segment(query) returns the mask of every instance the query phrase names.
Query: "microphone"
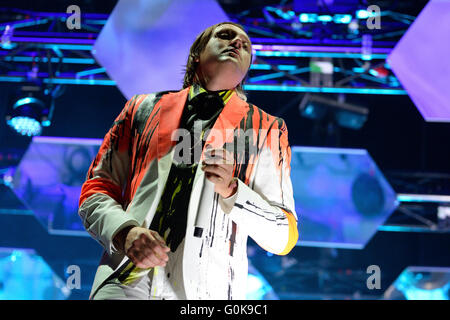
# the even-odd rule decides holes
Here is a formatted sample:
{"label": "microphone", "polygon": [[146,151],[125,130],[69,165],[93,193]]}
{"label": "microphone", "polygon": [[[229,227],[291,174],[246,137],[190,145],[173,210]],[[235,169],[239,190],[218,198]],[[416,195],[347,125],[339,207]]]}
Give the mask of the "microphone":
{"label": "microphone", "polygon": [[[203,179],[204,179],[201,192],[199,204],[194,226],[194,237],[201,238],[203,233],[203,230],[207,228],[212,210],[213,201],[212,200],[214,193],[214,184],[206,178],[205,174],[203,174]],[[208,197],[212,199],[208,202]]]}

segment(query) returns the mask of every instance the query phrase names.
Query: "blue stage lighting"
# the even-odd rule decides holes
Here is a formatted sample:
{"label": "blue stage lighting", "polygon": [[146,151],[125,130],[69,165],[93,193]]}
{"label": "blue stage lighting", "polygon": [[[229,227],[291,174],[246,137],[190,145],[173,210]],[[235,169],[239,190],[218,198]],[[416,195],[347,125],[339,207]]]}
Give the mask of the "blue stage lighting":
{"label": "blue stage lighting", "polygon": [[313,119],[320,119],[325,115],[326,111],[326,109],[322,106],[317,104],[309,103],[308,103],[305,108],[301,109],[301,115],[306,118]]}
{"label": "blue stage lighting", "polygon": [[0,300],[64,300],[69,297],[70,291],[62,279],[57,276],[43,258],[35,253],[34,250],[27,249],[0,248]]}
{"label": "blue stage lighting", "polygon": [[25,136],[33,136],[40,135],[42,131],[42,126],[41,122],[47,120],[48,110],[45,105],[42,101],[34,97],[25,97],[20,99],[15,102],[12,108],[12,112],[6,117],[7,123],[13,129],[18,133]]}
{"label": "blue stage lighting", "polygon": [[247,281],[247,289],[246,298],[252,300],[263,300],[264,295],[266,294],[267,290],[262,279],[256,275],[248,274]]}
{"label": "blue stage lighting", "polygon": [[329,22],[333,20],[333,17],[329,15],[321,15],[317,17],[317,20],[323,22]]}
{"label": "blue stage lighting", "polygon": [[277,300],[279,299],[272,287],[267,281],[261,273],[252,265],[251,261],[249,261],[247,281],[246,300]]}
{"label": "blue stage lighting", "polygon": [[347,111],[341,110],[335,112],[337,123],[342,127],[357,130],[361,129],[367,119],[367,114],[363,114]]}
{"label": "blue stage lighting", "polygon": [[306,94],[302,99],[302,100],[299,106],[300,115],[306,118],[317,120],[319,120],[323,118],[327,112],[327,105],[324,104],[317,101],[314,101],[313,96],[309,94]]}
{"label": "blue stage lighting", "polygon": [[317,22],[318,18],[318,15],[314,13],[303,13],[299,15],[299,21],[302,23],[313,23]]}
{"label": "blue stage lighting", "polygon": [[324,97],[324,96],[312,94],[306,94],[300,103],[299,108],[301,116],[311,119],[319,120],[325,117],[327,113],[330,114],[334,114],[334,119],[339,126],[356,130],[360,129],[366,121],[368,116],[369,110],[366,108]]}
{"label": "blue stage lighting", "polygon": [[395,281],[386,291],[383,298],[387,300],[449,300],[450,284],[450,268],[442,267],[410,266],[405,269]]}
{"label": "blue stage lighting", "polygon": [[42,125],[36,119],[28,117],[17,116],[7,121],[7,124],[20,134],[26,136],[36,136],[41,134],[42,130]]}
{"label": "blue stage lighting", "polygon": [[356,17],[359,19],[367,19],[369,16],[369,12],[366,10],[357,10],[356,13]]}
{"label": "blue stage lighting", "polygon": [[333,21],[338,24],[349,24],[352,20],[352,15],[348,14],[337,14],[333,16]]}
{"label": "blue stage lighting", "polygon": [[23,136],[39,136],[42,132],[42,127],[49,126],[51,121],[50,120],[53,107],[53,101],[50,90],[46,90],[42,93],[40,87],[25,86],[19,90],[21,90],[15,97],[9,111],[6,114],[6,122],[14,131]]}

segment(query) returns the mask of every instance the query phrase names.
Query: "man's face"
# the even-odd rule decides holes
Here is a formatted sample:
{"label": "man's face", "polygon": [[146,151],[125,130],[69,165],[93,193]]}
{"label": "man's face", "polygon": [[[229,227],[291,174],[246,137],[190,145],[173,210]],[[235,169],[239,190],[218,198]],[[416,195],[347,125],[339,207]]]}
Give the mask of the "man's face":
{"label": "man's face", "polygon": [[250,40],[246,33],[238,27],[230,24],[219,25],[214,31],[204,50],[201,53],[199,58],[200,72],[203,78],[207,80],[214,76],[219,76],[235,87],[243,80],[250,66],[252,49]]}

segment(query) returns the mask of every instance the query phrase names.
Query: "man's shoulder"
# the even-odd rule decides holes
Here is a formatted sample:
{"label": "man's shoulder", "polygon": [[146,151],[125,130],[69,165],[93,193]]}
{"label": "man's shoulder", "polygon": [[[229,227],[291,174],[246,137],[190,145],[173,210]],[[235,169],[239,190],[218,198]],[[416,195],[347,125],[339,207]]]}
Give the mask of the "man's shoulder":
{"label": "man's shoulder", "polygon": [[254,114],[257,113],[261,119],[265,122],[274,123],[275,121],[278,125],[278,127],[284,126],[285,120],[280,117],[271,114],[267,112],[261,108],[249,102],[247,102],[249,106],[249,110]]}
{"label": "man's shoulder", "polygon": [[136,94],[131,97],[128,102],[125,108],[127,108],[128,112],[133,116],[134,121],[145,123],[148,117],[152,114],[155,109],[155,107],[161,99],[165,95],[178,92],[174,90],[169,90],[167,91],[162,91],[150,93],[140,94]]}
{"label": "man's shoulder", "polygon": [[147,99],[151,99],[160,98],[166,94],[175,93],[179,92],[179,90],[168,90],[166,91],[161,91],[149,93],[135,94],[131,99],[143,100]]}
{"label": "man's shoulder", "polygon": [[139,94],[135,94],[129,101],[131,104],[136,106],[134,109],[135,112],[142,112],[149,113],[146,111],[150,110],[154,110],[153,109],[157,104],[164,96],[180,92],[180,90],[169,90],[165,91],[161,91],[149,93]]}

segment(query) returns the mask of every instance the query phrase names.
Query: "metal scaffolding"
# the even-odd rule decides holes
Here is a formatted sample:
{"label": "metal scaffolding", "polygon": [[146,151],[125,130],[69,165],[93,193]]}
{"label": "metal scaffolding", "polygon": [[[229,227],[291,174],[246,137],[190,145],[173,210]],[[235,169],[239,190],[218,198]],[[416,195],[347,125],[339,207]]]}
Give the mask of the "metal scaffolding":
{"label": "metal scaffolding", "polygon": [[[253,61],[244,90],[251,91],[306,92],[327,93],[372,94],[406,95],[406,92],[390,69],[386,59],[400,36],[405,32],[413,18],[396,13],[388,12],[383,13],[383,19],[390,18],[391,22],[383,22],[383,31],[360,28],[366,21],[351,15],[343,22],[344,16],[337,20],[335,16],[327,15],[327,19],[320,15],[316,15],[315,20],[306,21],[302,13],[296,13],[291,10],[285,12],[279,8],[267,6],[251,16],[245,13],[230,15],[231,19],[242,24],[251,37],[253,45]],[[81,13],[81,30],[69,30],[65,25],[70,14],[54,12],[37,12],[15,9],[7,9],[8,21],[1,21],[0,26],[2,37],[0,52],[0,82],[38,82],[48,85],[100,85],[115,86],[116,82],[108,76],[105,69],[97,63],[93,55],[92,48],[102,27],[107,22],[108,14]],[[358,24],[361,31],[357,33],[348,28],[352,21]],[[318,37],[317,32],[325,28],[334,32]],[[319,67],[327,60],[326,72]]]}

